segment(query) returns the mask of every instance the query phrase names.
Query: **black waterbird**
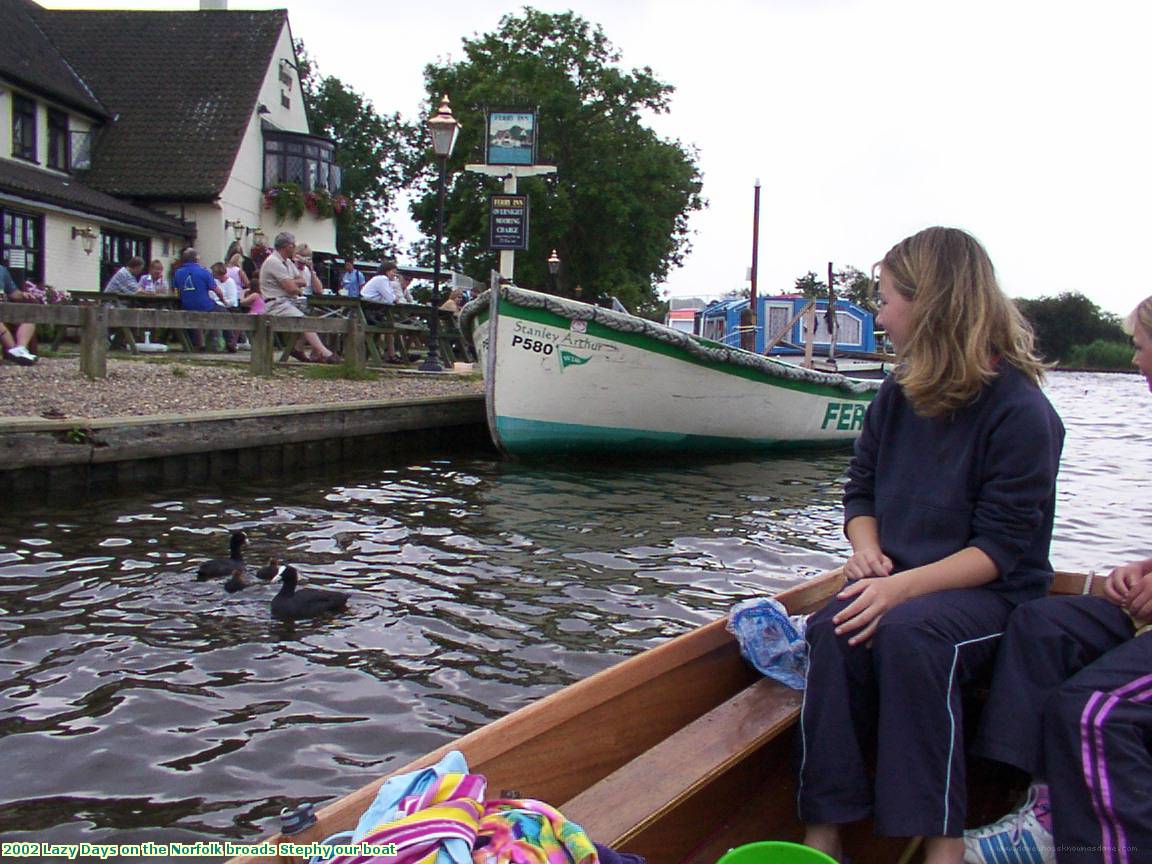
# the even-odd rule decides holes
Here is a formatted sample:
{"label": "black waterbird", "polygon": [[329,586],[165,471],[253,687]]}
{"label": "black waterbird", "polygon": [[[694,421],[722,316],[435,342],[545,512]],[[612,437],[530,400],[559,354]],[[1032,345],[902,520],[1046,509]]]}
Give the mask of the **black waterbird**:
{"label": "black waterbird", "polygon": [[346,607],[349,595],[339,592],[306,588],[297,590],[298,575],[296,569],[290,565],[281,566],[278,574],[283,584],[279,592],[273,599],[271,605],[271,614],[279,620],[290,621],[316,617],[341,611]]}
{"label": "black waterbird", "polygon": [[230,544],[230,557],[226,559],[213,559],[206,561],[201,564],[197,573],[197,579],[201,581],[216,579],[221,579],[232,576],[237,569],[244,570],[245,566],[241,549],[247,541],[247,535],[242,531],[236,531],[231,533]]}

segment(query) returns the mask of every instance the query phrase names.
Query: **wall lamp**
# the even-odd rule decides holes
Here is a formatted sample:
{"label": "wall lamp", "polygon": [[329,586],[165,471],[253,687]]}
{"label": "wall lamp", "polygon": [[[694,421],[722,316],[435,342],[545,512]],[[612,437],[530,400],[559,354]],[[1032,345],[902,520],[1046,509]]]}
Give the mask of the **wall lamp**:
{"label": "wall lamp", "polygon": [[90,255],[94,248],[94,243],[97,236],[96,232],[89,226],[81,228],[73,226],[71,230],[72,239],[80,238],[83,250],[86,255]]}
{"label": "wall lamp", "polygon": [[234,239],[238,241],[242,239],[248,230],[244,223],[240,220],[225,220],[224,225],[226,230],[230,229],[233,231]]}

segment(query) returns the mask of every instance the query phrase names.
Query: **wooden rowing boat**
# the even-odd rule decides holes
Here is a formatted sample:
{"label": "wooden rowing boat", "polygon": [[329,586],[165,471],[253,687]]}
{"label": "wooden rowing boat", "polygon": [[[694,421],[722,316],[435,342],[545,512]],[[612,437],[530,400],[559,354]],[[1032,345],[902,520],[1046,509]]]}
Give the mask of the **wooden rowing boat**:
{"label": "wooden rowing boat", "polygon": [[488,421],[493,442],[500,451],[516,456],[602,452],[747,452],[849,446],[861,429],[866,408],[881,384],[813,370],[707,340],[627,314],[502,284],[466,305],[459,325],[474,343],[484,376]]}
{"label": "wooden rowing boat", "polygon": [[[489,789],[547,801],[584,828],[595,841],[645,856],[650,864],[714,864],[730,847],[762,839],[799,840],[802,830],[796,817],[793,739],[803,694],[761,677],[741,658],[736,641],[721,619],[670,640],[491,723],[400,768],[395,774],[434,764],[453,748],[464,753],[471,771],[486,775]],[[336,832],[352,829],[386,777],[380,779],[317,811],[318,823],[287,841],[298,844],[318,842]],[[868,825],[853,827],[847,838],[855,864],[890,864],[915,860],[917,842],[872,836]],[[844,584],[841,571],[833,571],[776,596],[793,615],[816,610]],[[999,816],[1007,808],[1002,790],[996,795],[994,779],[970,771],[970,799],[981,799],[980,818]],[[1101,580],[1079,574],[1057,573],[1052,593],[1099,593]],[[276,858],[235,858],[232,864],[299,861],[287,855]]]}

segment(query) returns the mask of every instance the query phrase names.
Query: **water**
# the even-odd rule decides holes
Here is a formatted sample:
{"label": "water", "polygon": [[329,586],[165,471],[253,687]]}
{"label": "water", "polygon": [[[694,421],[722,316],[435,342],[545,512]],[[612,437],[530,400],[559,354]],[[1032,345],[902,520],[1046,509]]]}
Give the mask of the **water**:
{"label": "water", "polygon": [[[6,840],[111,844],[257,838],[285,804],[336,797],[471,729],[725,611],[738,598],[787,586],[837,564],[847,548],[840,531],[840,490],[848,458],[844,455],[618,466],[528,466],[464,457],[263,484],[79,501],[29,503],[0,521],[0,832]],[[1148,555],[1146,483],[1152,472],[1152,443],[1141,419],[1152,406],[1142,378],[1069,373],[1054,377],[1049,391],[1068,428],[1052,560],[1063,569],[1098,569]],[[349,613],[330,621],[285,625],[268,618],[273,587],[261,584],[235,596],[193,578],[199,559],[227,556],[227,529],[247,529],[249,562],[273,556],[296,563],[308,584],[351,592]]]}

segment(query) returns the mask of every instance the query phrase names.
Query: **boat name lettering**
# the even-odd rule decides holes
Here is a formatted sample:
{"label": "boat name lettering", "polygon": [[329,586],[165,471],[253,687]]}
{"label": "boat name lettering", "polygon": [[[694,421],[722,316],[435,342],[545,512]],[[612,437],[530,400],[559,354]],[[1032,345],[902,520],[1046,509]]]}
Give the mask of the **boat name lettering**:
{"label": "boat name lettering", "polygon": [[511,343],[513,347],[519,345],[526,350],[547,355],[551,355],[555,349],[555,345],[535,339],[526,339],[519,335],[514,335]]}
{"label": "boat name lettering", "polygon": [[827,407],[821,428],[826,430],[832,425],[835,429],[843,431],[852,431],[862,429],[866,406],[858,402],[830,402]]}
{"label": "boat name lettering", "polygon": [[[527,337],[529,336],[553,342],[558,341],[560,337],[556,331],[542,327],[533,327],[521,321],[515,321],[514,333]],[[519,344],[514,341],[513,344]]]}
{"label": "boat name lettering", "polygon": [[561,347],[599,352],[600,351],[614,351],[618,350],[615,346],[610,343],[603,342],[587,337],[574,337],[570,334],[566,334],[560,342]]}

